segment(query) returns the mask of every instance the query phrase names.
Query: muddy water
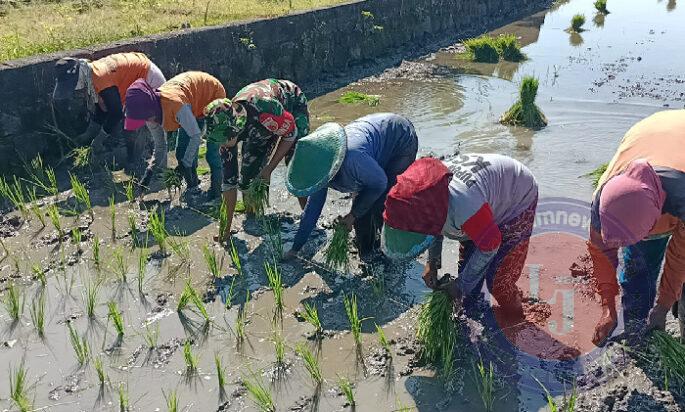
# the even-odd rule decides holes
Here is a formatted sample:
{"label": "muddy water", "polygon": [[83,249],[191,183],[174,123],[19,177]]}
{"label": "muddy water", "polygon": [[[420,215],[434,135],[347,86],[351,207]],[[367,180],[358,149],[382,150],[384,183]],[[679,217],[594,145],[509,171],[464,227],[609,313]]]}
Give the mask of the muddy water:
{"label": "muddy water", "polygon": [[[226,251],[215,249],[223,264],[222,279],[210,277],[200,252],[215,230],[215,224],[204,215],[158,193],[146,197],[146,206],[166,208],[167,229],[188,245],[189,263],[175,252],[165,257],[154,253],[146,266],[143,296],[139,294],[136,282],[138,250],[133,250],[125,216],[133,212],[143,233],[148,214],[142,207],[126,203],[119,194],[116,242],[112,241],[106,200],[109,193],[92,183],[96,221],[86,225],[82,256],[76,256],[76,246],[66,241],[61,253],[50,227],[41,230],[35,219],[18,228],[15,235],[3,240],[15,257],[4,258],[0,267],[3,281],[16,276],[15,259],[25,279],[16,279],[26,298],[24,314],[16,324],[2,311],[0,361],[6,373],[0,376],[3,409],[16,409],[8,399],[10,370],[23,360],[28,368],[29,394],[36,409],[56,411],[118,410],[118,387],[126,386],[132,411],[166,410],[163,392],[178,391],[180,410],[205,411],[257,410],[240,385],[240,379],[254,372],[272,389],[278,410],[351,410],[335,388],[339,375],[355,381],[359,411],[392,411],[406,405],[421,411],[451,411],[482,410],[482,404],[471,375],[472,359],[462,359],[464,381],[452,395],[445,392],[433,373],[415,365],[413,341],[416,305],[427,292],[420,279],[420,265],[379,267],[371,277],[360,273],[355,263],[351,274],[334,273],[320,267],[320,250],[328,233],[320,229],[306,247],[302,260],[282,266],[285,308],[282,324],[273,322],[273,293],[264,290],[267,284],[262,265],[268,252],[259,223],[239,217],[233,227],[244,228],[234,237],[246,272],[237,278]],[[421,154],[449,155],[457,151],[492,151],[510,155],[526,163],[538,177],[543,197],[558,196],[587,200],[592,190],[585,174],[610,158],[621,136],[636,120],[661,109],[684,107],[685,65],[681,52],[685,29],[685,9],[672,2],[629,0],[609,4],[611,15],[595,18],[591,0],[574,0],[499,30],[520,35],[529,59],[525,63],[475,64],[462,62],[448,49],[313,100],[311,110],[315,125],[328,121],[347,122],[368,113],[385,110],[404,114],[413,121],[421,138]],[[520,376],[541,377],[558,366],[519,360],[497,366],[499,379],[494,410],[539,410],[545,402]],[[538,103],[549,119],[551,125],[537,132],[498,125],[497,119],[515,99],[518,79],[530,74],[540,77]],[[41,340],[33,329],[29,309],[42,287],[28,280],[34,262],[48,268],[46,336]],[[109,380],[101,387],[91,364],[79,368],[69,342],[66,320],[89,340],[92,354],[102,358]],[[361,317],[373,318],[364,322],[361,363],[343,309],[342,296],[352,291],[359,297]],[[199,314],[187,310],[180,316],[175,307],[187,277],[203,295],[212,323],[206,328]],[[273,210],[281,217],[284,242],[293,239],[296,204],[277,183],[272,191]],[[293,349],[300,341],[318,352],[325,383],[316,388]],[[303,302],[316,303],[326,333],[322,343],[311,339],[312,328],[294,315]],[[336,99],[347,89],[381,95],[379,107],[339,105]],[[280,331],[287,344],[287,365],[280,378],[272,382],[274,363],[273,332]],[[84,285],[96,278],[103,279],[94,320],[84,315]],[[107,315],[106,301],[116,301],[124,316],[125,338],[117,340]],[[572,240],[562,258],[544,242],[533,243],[530,250],[555,257],[564,268],[579,252]],[[128,282],[115,279],[112,256],[117,247],[126,252]],[[186,374],[181,345],[189,339],[199,362],[198,372]],[[349,199],[334,196],[324,210],[324,225],[348,207]],[[575,36],[564,31],[577,11],[588,16],[587,31]],[[379,349],[374,323],[381,325],[392,342],[392,363]],[[91,257],[93,233],[103,240],[102,273],[98,276]],[[538,344],[530,352],[551,352],[559,342],[544,341],[545,334],[522,337]],[[228,382],[223,392],[219,389],[214,364],[215,353],[222,358]],[[236,328],[239,307],[244,307],[247,319],[245,340],[238,346]],[[157,346],[149,351],[143,335],[160,326]],[[62,220],[67,229],[85,224],[65,215]],[[233,277],[237,280],[231,307],[225,307]],[[456,244],[446,246],[451,262],[456,261]],[[582,347],[589,337],[580,333],[572,338]],[[245,305],[246,290],[252,291],[252,299]],[[473,325],[472,337],[478,338],[478,325]],[[278,169],[275,181],[282,179],[283,169]],[[455,271],[453,262],[445,270]],[[65,268],[58,264],[64,255]]]}

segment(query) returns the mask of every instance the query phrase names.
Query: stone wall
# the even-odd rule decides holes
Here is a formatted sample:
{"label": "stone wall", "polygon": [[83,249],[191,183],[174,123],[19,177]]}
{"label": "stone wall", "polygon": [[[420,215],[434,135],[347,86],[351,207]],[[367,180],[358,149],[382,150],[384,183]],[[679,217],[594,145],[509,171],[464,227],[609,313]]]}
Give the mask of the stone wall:
{"label": "stone wall", "polygon": [[269,77],[288,78],[301,85],[309,96],[315,96],[335,86],[335,78],[361,76],[363,67],[383,68],[407,56],[433,49],[440,43],[494,28],[544,8],[550,0],[364,0],[332,7],[294,14],[278,18],[235,23],[211,28],[190,29],[179,32],[133,39],[108,45],[0,63],[0,170],[7,172],[17,167],[19,158],[29,159],[39,153],[49,158],[59,153],[56,134],[49,132],[52,121],[50,98],[54,86],[53,69],[54,62],[65,55],[96,59],[115,52],[141,51],[149,55],[168,77],[187,70],[201,70],[211,73],[222,81],[230,95],[247,83]]}

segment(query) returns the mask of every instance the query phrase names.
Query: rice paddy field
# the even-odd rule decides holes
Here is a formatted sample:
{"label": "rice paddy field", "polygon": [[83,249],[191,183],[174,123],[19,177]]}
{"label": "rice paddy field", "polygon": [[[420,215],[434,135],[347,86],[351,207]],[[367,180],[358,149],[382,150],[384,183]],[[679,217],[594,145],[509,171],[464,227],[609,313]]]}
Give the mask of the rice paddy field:
{"label": "rice paddy field", "polygon": [[[550,411],[680,411],[685,409],[685,377],[678,322],[669,314],[666,331],[636,343],[623,340],[621,324],[607,347],[598,350],[590,341],[599,308],[589,280],[584,245],[583,209],[593,193],[593,170],[608,162],[625,131],[643,117],[660,110],[685,106],[685,62],[682,58],[685,10],[673,1],[624,0],[606,3],[609,14],[599,13],[591,0],[571,0],[494,32],[516,35],[527,58],[519,62],[476,63],[462,57],[466,49],[459,43],[312,100],[310,109],[314,126],[330,121],[345,123],[366,114],[385,110],[402,114],[414,121],[420,141],[420,154],[451,155],[458,151],[503,153],[523,161],[535,174],[542,190],[536,228],[520,287],[524,293],[525,323],[510,324],[484,296],[470,313],[453,318],[445,296],[429,293],[421,280],[422,262],[380,262],[362,266],[352,247],[344,264],[326,265],[328,244],[335,234],[335,219],[349,210],[350,196],[333,195],[300,258],[285,263],[278,260],[293,239],[299,215],[297,200],[286,193],[281,166],[272,179],[268,206],[256,216],[239,213],[233,223],[232,242],[222,247],[212,240],[222,226],[218,207],[185,202],[170,179],[169,187],[136,199],[125,173],[103,171],[85,161],[77,169],[64,162],[54,169],[35,160],[19,178],[0,185],[8,208],[0,217],[0,286],[2,290],[0,314],[0,408],[10,411]],[[520,83],[526,75],[538,79],[536,104],[549,124],[536,130],[501,124],[499,119],[519,98]],[[447,272],[456,273],[457,243],[445,242],[443,261]],[[587,16],[583,32],[567,31],[575,14]],[[546,221],[561,216],[567,219],[547,230]],[[573,224],[570,213],[579,210],[578,225]]]}

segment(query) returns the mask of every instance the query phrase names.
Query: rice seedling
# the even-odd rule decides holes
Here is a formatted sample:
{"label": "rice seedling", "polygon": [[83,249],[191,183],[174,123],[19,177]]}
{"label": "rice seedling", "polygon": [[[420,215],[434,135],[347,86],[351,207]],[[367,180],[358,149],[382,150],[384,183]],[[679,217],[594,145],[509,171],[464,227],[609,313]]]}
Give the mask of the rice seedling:
{"label": "rice seedling", "polygon": [[362,343],[361,335],[362,319],[359,318],[358,312],[357,301],[356,297],[353,292],[349,297],[346,294],[343,298],[343,301],[345,309],[350,325],[354,340],[357,346],[360,347]]}
{"label": "rice seedling", "polygon": [[675,338],[668,333],[663,331],[656,330],[651,333],[650,345],[654,348],[657,355],[659,364],[662,370],[667,377],[666,382],[674,381],[680,387],[685,386],[685,345],[681,343]]}
{"label": "rice seedling", "polygon": [[127,282],[128,264],[125,253],[122,247],[119,247],[113,250],[113,260],[114,260],[112,268],[115,274],[121,282],[125,283]]}
{"label": "rice seedling", "polygon": [[99,272],[101,265],[100,241],[99,236],[95,235],[93,239],[93,243],[92,256],[94,265]]}
{"label": "rice seedling", "polygon": [[27,371],[22,361],[17,369],[11,369],[9,378],[10,382],[10,398],[16,407],[22,412],[27,412],[32,410],[32,404],[28,393],[29,389],[27,379]]}
{"label": "rice seedling", "polygon": [[166,244],[168,236],[168,233],[165,226],[165,217],[163,209],[160,211],[158,210],[150,213],[148,225],[149,230],[151,231],[155,240],[159,247],[162,254],[166,254]]}
{"label": "rice seedling", "polygon": [[120,383],[118,388],[119,408],[120,412],[125,412],[129,411],[129,400],[128,387],[122,383]]}
{"label": "rice seedling", "polygon": [[77,360],[80,366],[85,365],[88,361],[90,352],[89,345],[85,336],[81,337],[80,338],[78,334],[71,323],[72,322],[68,322],[67,324],[69,331],[70,338],[70,342],[74,351]]}
{"label": "rice seedling", "polygon": [[608,163],[604,163],[586,175],[584,176],[587,176],[591,178],[592,183],[593,187],[597,188],[599,184],[599,182],[602,176],[606,171],[608,167]]}
{"label": "rice seedling", "polygon": [[445,291],[435,291],[428,295],[425,302],[422,307],[418,317],[417,334],[417,340],[422,344],[421,357],[427,362],[448,371],[451,370],[452,353],[458,341],[456,329],[453,319],[453,303],[451,298]]}
{"label": "rice seedling", "polygon": [[230,232],[228,213],[226,202],[222,201],[219,210],[219,242],[222,243],[227,239]]}
{"label": "rice seedling", "polygon": [[259,217],[263,216],[269,204],[269,184],[264,180],[260,178],[254,178],[247,188],[243,193],[243,202],[247,213]]}
{"label": "rice seedling", "polygon": [[316,385],[323,383],[323,378],[318,359],[306,345],[300,342],[296,347],[296,353],[302,360],[304,364],[305,368],[309,373],[312,380]]}
{"label": "rice seedling", "polygon": [[198,364],[198,360],[197,356],[192,353],[192,349],[190,341],[186,340],[183,346],[183,350],[184,360],[186,368],[186,375],[190,375],[194,374],[197,370]]}
{"label": "rice seedling", "polygon": [[544,392],[547,401],[549,412],[574,412],[577,399],[577,391],[574,383],[571,394],[569,395],[564,394],[564,403],[559,406],[552,395],[542,382],[540,382],[537,378],[533,376],[533,379],[540,385]]}
{"label": "rice seedling", "polygon": [[133,180],[129,180],[125,186],[125,194],[127,199],[129,203],[134,203],[135,199],[135,192],[134,187]]}
{"label": "rice seedling", "polygon": [[137,224],[136,218],[135,214],[131,213],[128,214],[129,233],[131,237],[135,246],[136,240],[138,238],[139,230]]}
{"label": "rice seedling", "polygon": [[49,194],[53,196],[57,196],[59,194],[59,190],[56,175],[53,168],[48,167],[45,171],[47,179],[48,179],[49,185],[46,189],[46,190]]}
{"label": "rice seedling", "polygon": [[94,218],[90,196],[87,189],[84,184],[80,181],[76,175],[70,173],[70,180],[72,188],[72,191],[77,201],[90,215],[91,219]]}
{"label": "rice seedling", "polygon": [[486,35],[465,40],[463,43],[466,48],[467,57],[476,62],[489,63],[497,63],[499,60],[499,55],[496,41],[492,36]]}
{"label": "rice seedling", "polygon": [[415,409],[411,407],[403,404],[398,398],[396,402],[397,403],[396,410],[395,408],[394,412],[410,412],[414,410]]}
{"label": "rice seedling", "polygon": [[487,369],[485,366],[482,359],[475,365],[475,369],[477,377],[476,381],[478,390],[485,410],[489,412],[493,410],[494,402],[494,370],[492,362],[489,362],[489,366]]}
{"label": "rice seedling", "polygon": [[242,307],[239,309],[238,314],[236,321],[236,342],[239,348],[246,336],[245,328],[247,323],[247,307],[250,300],[250,293],[248,289],[246,292],[246,300]]}
{"label": "rice seedling", "polygon": [[111,239],[114,244],[116,241],[116,209],[115,198],[113,194],[109,199],[110,224],[111,226]]}
{"label": "rice seedling", "polygon": [[95,319],[95,310],[97,303],[97,297],[99,292],[100,282],[92,280],[86,284],[83,297],[87,315],[91,319]]}
{"label": "rice seedling", "polygon": [[385,351],[389,356],[391,354],[391,350],[389,342],[386,336],[382,327],[377,324],[375,325],[378,336],[378,339],[381,346]]}
{"label": "rice seedling", "polygon": [[30,188],[28,192],[30,202],[29,203],[29,207],[32,214],[38,219],[41,224],[41,227],[44,228],[46,227],[46,221],[45,216],[42,210],[38,204],[38,202],[35,188]]}
{"label": "rice seedling", "polygon": [[71,236],[72,242],[76,245],[79,252],[80,254],[81,250],[82,234],[81,230],[77,227],[76,227],[72,229]]}
{"label": "rice seedling", "polygon": [[145,325],[145,330],[144,339],[147,345],[149,350],[153,350],[157,347],[160,331],[158,322],[152,330],[149,325]]}
{"label": "rice seedling", "polygon": [[572,17],[570,31],[577,33],[584,31],[582,27],[585,24],[586,20],[585,16],[582,14],[576,14]]}
{"label": "rice seedling", "polygon": [[50,219],[53,226],[54,226],[58,233],[59,239],[60,244],[62,239],[65,235],[65,233],[60,220],[58,208],[55,204],[52,204],[47,207],[47,214]]}
{"label": "rice seedling", "polygon": [[335,226],[333,235],[329,244],[324,253],[326,266],[336,269],[344,269],[348,267],[349,263],[349,236],[350,232],[343,223],[339,223]]}
{"label": "rice seedling", "polygon": [[162,174],[162,179],[165,187],[168,193],[169,198],[172,199],[172,191],[177,192],[181,191],[182,185],[182,177],[179,172],[174,169],[167,168]]}
{"label": "rice seedling", "polygon": [[278,317],[282,318],[282,314],[284,306],[283,297],[284,288],[281,275],[277,263],[269,264],[268,262],[264,262],[264,266],[268,280],[269,286],[272,290],[274,297],[275,308],[274,319]]}
{"label": "rice seedling", "polygon": [[221,265],[218,260],[216,254],[215,250],[205,243],[202,247],[202,253],[209,272],[215,278],[221,277]]}
{"label": "rice seedling", "polygon": [[108,307],[108,321],[111,320],[117,333],[118,337],[122,337],[124,334],[124,323],[123,319],[122,314],[118,309],[116,302],[111,301],[107,303]]}
{"label": "rice seedling", "polygon": [[274,331],[272,335],[272,341],[274,345],[276,365],[282,367],[285,363],[285,341],[282,335],[278,331]]}
{"label": "rice seedling", "polygon": [[0,195],[8,199],[14,208],[19,211],[24,218],[28,218],[29,211],[26,205],[26,201],[23,187],[17,177],[13,175],[13,182],[9,184],[4,177],[0,177]]}
{"label": "rice seedling", "polygon": [[149,255],[148,250],[143,248],[144,249],[140,249],[138,259],[137,282],[138,286],[138,290],[141,295],[143,295],[143,289]]}
{"label": "rice seedling", "polygon": [[163,393],[166,403],[168,412],[177,412],[178,410],[178,399],[177,392],[174,390],[169,393],[170,394]]}
{"label": "rice seedling", "polygon": [[280,220],[276,217],[265,217],[261,220],[262,228],[266,234],[268,243],[271,253],[275,260],[280,260],[283,256],[283,243],[281,233],[281,227]]}
{"label": "rice seedling", "polygon": [[609,12],[607,8],[607,0],[596,0],[594,3],[594,7],[595,7],[597,11],[603,14],[608,14]]}
{"label": "rice seedling", "polygon": [[372,107],[378,106],[380,103],[380,95],[370,95],[365,93],[354,91],[349,91],[342,94],[338,100],[339,103],[344,104],[350,105],[355,104],[365,104]]}
{"label": "rice seedling", "polygon": [[530,76],[525,76],[522,81],[519,92],[520,92],[519,100],[512,105],[510,109],[499,119],[502,124],[514,126],[522,126],[534,129],[538,129],[547,125],[547,119],[535,103],[539,83],[537,79]]}
{"label": "rice seedling", "polygon": [[92,148],[89,146],[80,147],[76,148],[71,151],[70,156],[72,158],[73,166],[78,169],[87,167],[90,163],[92,159]]}
{"label": "rice seedling", "polygon": [[206,322],[210,322],[210,318],[203,301],[197,292],[192,286],[189,280],[187,280],[184,289],[179,299],[177,310],[179,313],[186,309],[189,303],[193,304],[199,313],[205,320]]}
{"label": "rice seedling", "polygon": [[4,300],[4,304],[7,312],[11,319],[15,322],[19,320],[23,312],[24,304],[24,298],[23,293],[21,293],[15,285],[14,282],[10,282],[8,286]]}
{"label": "rice seedling", "polygon": [[315,333],[317,337],[321,337],[323,332],[323,328],[320,320],[317,307],[313,304],[311,305],[305,302],[303,305],[305,311],[301,313],[302,318],[311,325],[315,328]]}
{"label": "rice seedling", "polygon": [[96,372],[100,386],[104,386],[107,380],[107,377],[101,357],[97,356],[94,360],[94,368]]}
{"label": "rice seedling", "polygon": [[495,38],[496,49],[498,53],[504,60],[514,62],[519,62],[525,59],[525,56],[522,52],[520,43],[516,35],[510,34],[502,34]]}
{"label": "rice seedling", "polygon": [[338,386],[345,397],[349,406],[353,407],[356,406],[354,390],[353,386],[349,379],[345,377],[339,377]]}
{"label": "rice seedling", "polygon": [[232,239],[231,239],[230,243],[231,247],[230,255],[231,261],[234,267],[238,272],[238,275],[241,276],[243,275],[242,265],[239,254]]}
{"label": "rice seedling", "polygon": [[34,275],[34,278],[39,280],[43,289],[46,285],[47,281],[46,273],[44,269],[38,264],[33,264],[31,270]]}
{"label": "rice seedling", "polygon": [[45,293],[46,292],[42,291],[37,299],[32,301],[30,310],[31,320],[40,338],[44,338],[45,334],[45,304],[46,298]]}
{"label": "rice seedling", "polygon": [[229,310],[232,306],[232,303],[235,296],[235,283],[237,276],[232,276],[231,283],[229,287],[229,289],[226,295],[225,308],[225,309]]}
{"label": "rice seedling", "polygon": [[250,378],[243,377],[242,382],[252,400],[257,408],[262,412],[276,412],[276,407],[271,392],[267,386],[263,382],[260,376],[252,372],[251,380]]}
{"label": "rice seedling", "polygon": [[217,354],[215,354],[215,364],[218,382],[218,385],[221,390],[226,387],[227,381],[226,373],[225,369],[222,364],[222,360],[220,356]]}

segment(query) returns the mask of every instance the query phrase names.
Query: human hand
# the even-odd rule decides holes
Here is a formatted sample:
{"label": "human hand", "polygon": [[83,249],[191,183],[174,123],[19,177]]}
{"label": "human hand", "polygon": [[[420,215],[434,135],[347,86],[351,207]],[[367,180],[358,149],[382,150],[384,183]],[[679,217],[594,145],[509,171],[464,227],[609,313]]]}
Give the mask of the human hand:
{"label": "human hand", "polygon": [[670,309],[667,307],[663,307],[658,304],[651,309],[648,318],[647,330],[650,331],[656,329],[661,330],[665,330],[666,320],[666,316]]}
{"label": "human hand", "polygon": [[259,178],[263,180],[268,186],[270,183],[270,182],[272,171],[267,167],[259,174]]}
{"label": "human hand", "polygon": [[281,259],[282,262],[289,262],[293,260],[297,257],[297,253],[291,249],[287,252],[285,253]]}
{"label": "human hand", "polygon": [[600,347],[604,346],[618,324],[616,309],[609,306],[605,306],[601,317],[596,326],[592,341],[596,346]]}
{"label": "human hand", "polygon": [[350,231],[352,230],[355,222],[355,218],[353,214],[352,213],[348,213],[347,215],[341,218],[340,218],[339,222],[341,223]]}
{"label": "human hand", "polygon": [[423,274],[422,276],[425,283],[428,288],[432,289],[436,289],[438,285],[437,276],[437,268],[429,263],[427,263],[424,268]]}

